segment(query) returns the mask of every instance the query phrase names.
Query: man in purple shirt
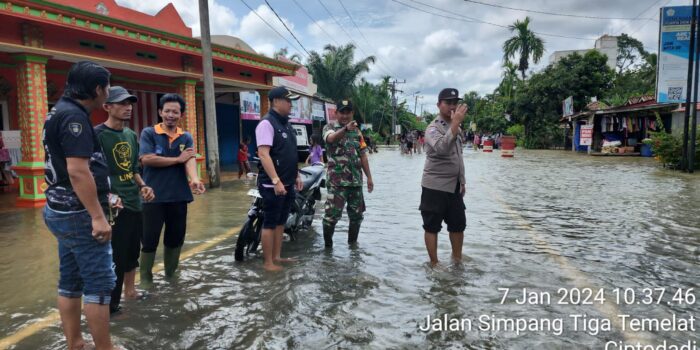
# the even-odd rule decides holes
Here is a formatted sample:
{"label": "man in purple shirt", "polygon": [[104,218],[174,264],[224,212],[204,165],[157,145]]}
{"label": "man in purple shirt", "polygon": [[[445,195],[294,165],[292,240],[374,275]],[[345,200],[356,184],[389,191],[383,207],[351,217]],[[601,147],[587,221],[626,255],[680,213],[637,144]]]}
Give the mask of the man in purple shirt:
{"label": "man in purple shirt", "polygon": [[264,202],[265,212],[261,237],[264,260],[264,268],[269,271],[278,271],[283,268],[275,263],[295,261],[281,258],[281,247],[285,224],[295,197],[295,184],[297,190],[302,190],[302,183],[298,173],[298,162],[296,138],[296,134],[289,121],[293,101],[301,96],[293,94],[283,87],[276,87],[268,93],[271,108],[256,128],[256,141],[258,148],[258,154],[264,171],[259,173],[258,182],[258,188]]}

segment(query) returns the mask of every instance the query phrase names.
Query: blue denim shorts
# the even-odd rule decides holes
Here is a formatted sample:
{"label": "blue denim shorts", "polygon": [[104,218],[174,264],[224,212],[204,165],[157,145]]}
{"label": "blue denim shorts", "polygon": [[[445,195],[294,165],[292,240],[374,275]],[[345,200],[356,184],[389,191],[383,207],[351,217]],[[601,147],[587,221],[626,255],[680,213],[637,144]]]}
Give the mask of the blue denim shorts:
{"label": "blue denim shorts", "polygon": [[84,295],[84,303],[109,305],[111,292],[115,285],[116,277],[113,267],[112,247],[110,242],[99,243],[92,235],[92,223],[91,218],[87,211],[65,213],[53,210],[46,205],[43,212],[46,225],[58,241],[59,265],[60,274],[58,286],[58,295],[69,298],[79,298]]}
{"label": "blue denim shorts", "polygon": [[286,195],[279,196],[274,193],[274,188],[259,185],[258,189],[260,194],[263,198],[263,202],[265,214],[263,221],[263,228],[268,229],[272,229],[278,226],[286,224],[292,205],[296,197],[295,190],[293,186],[286,187],[287,191]]}

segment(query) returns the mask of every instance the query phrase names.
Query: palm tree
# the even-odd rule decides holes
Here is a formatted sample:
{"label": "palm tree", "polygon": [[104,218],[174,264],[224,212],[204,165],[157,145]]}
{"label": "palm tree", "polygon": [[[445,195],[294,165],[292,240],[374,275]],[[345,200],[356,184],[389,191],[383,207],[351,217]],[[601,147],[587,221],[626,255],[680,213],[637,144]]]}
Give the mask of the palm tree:
{"label": "palm tree", "polygon": [[516,34],[504,42],[503,46],[504,56],[504,60],[507,61],[519,54],[519,59],[518,68],[521,72],[523,81],[525,78],[526,71],[529,67],[529,61],[531,57],[534,63],[537,64],[543,56],[544,50],[544,41],[528,28],[531,20],[527,16],[523,22],[517,20],[514,24],[509,26],[510,31]]}
{"label": "palm tree", "polygon": [[517,74],[518,67],[510,61],[505,61],[503,65],[503,69],[502,80],[498,88],[501,94],[509,99],[511,98],[514,90],[517,79],[518,79]]}
{"label": "palm tree", "polygon": [[382,90],[382,85],[376,85],[368,82],[363,78],[354,87],[352,91],[351,98],[354,104],[355,112],[355,118],[360,120],[364,123],[375,123],[376,116],[381,114],[382,110],[388,103],[389,99],[385,91]]}
{"label": "palm tree", "polygon": [[351,97],[353,86],[362,73],[368,72],[370,64],[375,63],[375,56],[369,56],[355,63],[354,56],[355,45],[351,44],[337,47],[332,45],[326,45],[322,55],[314,51],[310,53],[307,65],[310,74],[312,74],[318,87],[318,92],[322,95],[335,101]]}
{"label": "palm tree", "polygon": [[280,56],[288,59],[298,64],[301,64],[301,57],[299,54],[295,53],[288,57],[288,49],[287,47],[283,47],[273,53],[273,58],[277,59]]}

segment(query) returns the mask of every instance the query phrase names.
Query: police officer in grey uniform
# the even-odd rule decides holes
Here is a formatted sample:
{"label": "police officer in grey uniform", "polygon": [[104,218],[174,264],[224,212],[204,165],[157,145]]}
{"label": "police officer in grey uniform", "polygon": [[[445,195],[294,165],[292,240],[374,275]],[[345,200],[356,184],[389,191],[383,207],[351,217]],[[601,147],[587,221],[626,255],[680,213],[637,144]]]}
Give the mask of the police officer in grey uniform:
{"label": "police officer in grey uniform", "polygon": [[426,158],[421,185],[422,191],[420,209],[423,220],[424,236],[426,246],[432,267],[438,264],[437,251],[437,235],[440,231],[442,222],[446,223],[452,247],[452,257],[455,262],[461,262],[464,231],[466,224],[465,206],[463,200],[465,193],[465,171],[462,150],[463,144],[461,126],[468,108],[465,104],[460,104],[461,99],[457,90],[453,88],[446,88],[439,93],[437,106],[439,110],[439,116],[427,127],[425,135],[425,148]]}

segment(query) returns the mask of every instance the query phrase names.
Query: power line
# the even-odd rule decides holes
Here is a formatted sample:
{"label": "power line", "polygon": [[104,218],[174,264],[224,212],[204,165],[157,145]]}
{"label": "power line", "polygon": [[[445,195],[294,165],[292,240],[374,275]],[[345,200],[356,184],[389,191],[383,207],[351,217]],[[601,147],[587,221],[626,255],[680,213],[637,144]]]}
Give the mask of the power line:
{"label": "power line", "polygon": [[298,0],[294,0],[292,1],[296,4],[298,8],[302,10],[307,17],[322,31],[335,43],[339,46],[340,44],[336,41],[334,37],[327,32],[318,22],[318,21],[313,18],[297,1]]}
{"label": "power line", "polygon": [[[656,4],[664,0],[656,0],[653,2],[646,8],[641,12],[635,16],[635,18],[639,18],[640,17],[648,11]],[[620,34],[634,22],[630,21],[629,21],[621,28],[619,32]],[[668,4],[668,3],[669,2],[665,3]]]}
{"label": "power line", "polygon": [[[400,4],[407,7],[429,14],[441,17],[464,22],[471,23],[480,23],[494,26],[511,30],[509,26],[495,23],[482,20],[475,18],[462,15],[456,14],[455,15],[460,17],[454,17],[445,15],[438,13],[428,11],[411,5],[398,0],[392,0],[392,1]],[[583,37],[579,37],[556,34],[540,32],[533,31],[533,33],[543,36],[555,37],[562,38],[594,41],[598,38]],[[409,0],[418,4],[445,12],[451,13],[453,12],[443,9],[427,4],[414,0]]]}
{"label": "power line", "polygon": [[[344,5],[341,0],[338,0],[341,6],[342,7],[356,29],[360,34],[365,41],[365,42],[373,51],[378,52],[374,46],[370,44],[370,42],[364,35],[356,23],[353,19],[350,13]],[[389,72],[391,76],[395,76],[391,70],[385,65],[377,55],[377,61],[382,65],[385,70]]]}
{"label": "power line", "polygon": [[295,49],[298,53],[303,54],[298,48],[271,25],[266,21],[250,6],[244,1],[246,0],[241,0],[241,2],[263,22],[279,36],[287,42],[290,46],[291,47]]}
{"label": "power line", "polygon": [[302,48],[306,53],[309,57],[311,55],[308,51],[299,40],[296,36],[286,24],[267,0],[265,0],[265,2],[285,28],[296,41]]}
{"label": "power line", "polygon": [[465,0],[463,1],[481,5],[511,10],[531,13],[544,14],[548,15],[564,17],[583,18],[589,19],[608,20],[650,20],[646,18],[611,17],[591,16],[583,15],[579,15],[564,13],[552,12],[536,10],[510,7],[502,5],[485,3],[480,1],[472,0]]}
{"label": "power line", "polygon": [[[372,56],[367,54],[357,42],[353,40],[352,36],[345,29],[331,12],[321,0],[317,0],[319,3],[325,10],[338,26],[348,37],[349,38],[351,43],[352,43],[361,51],[363,55],[368,56]],[[391,73],[382,68],[385,72],[391,75]]]}

